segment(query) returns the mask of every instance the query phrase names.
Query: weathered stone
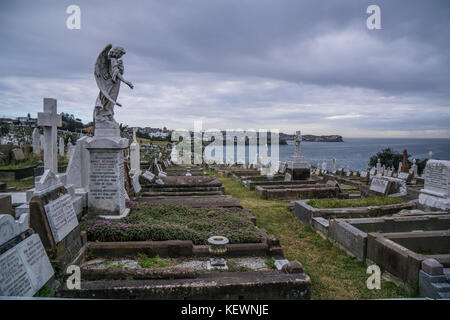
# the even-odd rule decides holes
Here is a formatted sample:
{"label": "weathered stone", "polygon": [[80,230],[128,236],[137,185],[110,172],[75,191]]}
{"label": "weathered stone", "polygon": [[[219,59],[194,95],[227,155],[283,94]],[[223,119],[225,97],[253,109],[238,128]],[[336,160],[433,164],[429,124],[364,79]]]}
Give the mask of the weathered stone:
{"label": "weathered stone", "polygon": [[44,98],[44,112],[38,112],[38,125],[44,128],[44,168],[52,171],[56,174],[58,172],[57,151],[57,127],[62,126],[62,118],[60,114],[57,114],[57,103],[56,99],[48,98]]}
{"label": "weathered stone", "polygon": [[283,272],[291,274],[299,273],[303,273],[303,267],[301,263],[295,260],[296,261],[292,261],[284,265],[283,264],[282,270]]}
{"label": "weathered stone", "polygon": [[21,161],[25,160],[25,156],[23,150],[19,148],[14,148],[16,149],[12,149],[12,159],[15,161]]}
{"label": "weathered stone", "polygon": [[439,275],[443,275],[444,274],[443,269],[443,265],[438,262],[437,260],[433,259],[426,259],[422,261],[422,270],[426,273],[433,276]]}

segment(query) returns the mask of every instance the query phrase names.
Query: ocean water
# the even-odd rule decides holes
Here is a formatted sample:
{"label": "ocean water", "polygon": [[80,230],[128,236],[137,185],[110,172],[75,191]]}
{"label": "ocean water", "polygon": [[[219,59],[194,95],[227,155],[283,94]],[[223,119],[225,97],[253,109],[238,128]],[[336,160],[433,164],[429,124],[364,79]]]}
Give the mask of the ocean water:
{"label": "ocean water", "polygon": [[[390,148],[400,153],[406,148],[411,158],[424,159],[428,158],[428,152],[433,151],[433,159],[450,160],[450,139],[398,139],[376,138],[347,138],[342,142],[301,142],[301,151],[308,163],[312,165],[322,164],[323,159],[327,161],[328,170],[331,170],[332,157],[336,159],[336,168],[349,168],[353,170],[364,170],[369,162],[370,157],[385,148]],[[294,152],[295,146],[293,141],[288,141],[289,145],[279,145],[279,161],[286,161]],[[234,150],[234,161],[237,161],[237,150],[235,145]],[[233,147],[228,147],[224,151],[233,153]],[[245,155],[246,160],[248,161],[248,148],[246,148]],[[204,153],[207,154],[209,149],[207,146]]]}
{"label": "ocean water", "polygon": [[[331,158],[336,158],[336,168],[342,167],[347,168],[347,164],[353,170],[361,170],[365,169],[371,156],[388,147],[400,153],[406,148],[412,158],[424,159],[428,158],[428,152],[433,151],[433,159],[450,160],[450,139],[397,139],[375,138],[347,138],[342,142],[301,142],[301,151],[309,164],[314,165],[325,160],[327,161],[328,170],[331,170]],[[293,153],[296,145],[292,144],[284,145],[279,146],[279,155],[280,161],[286,161]]]}

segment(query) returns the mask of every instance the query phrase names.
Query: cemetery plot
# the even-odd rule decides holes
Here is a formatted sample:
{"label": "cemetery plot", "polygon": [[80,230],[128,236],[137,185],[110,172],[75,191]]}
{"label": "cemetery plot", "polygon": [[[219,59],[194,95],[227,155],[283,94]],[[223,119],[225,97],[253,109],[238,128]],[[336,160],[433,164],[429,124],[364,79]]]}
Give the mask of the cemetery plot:
{"label": "cemetery plot", "polygon": [[224,189],[221,183],[213,176],[169,176],[164,179],[164,184],[149,184],[148,179],[142,178],[143,186],[141,197],[150,197],[173,196],[203,196],[224,195]]}
{"label": "cemetery plot", "polygon": [[323,198],[333,198],[338,196],[339,192],[339,188],[326,186],[325,184],[294,184],[292,185],[282,185],[256,186],[255,190],[257,194],[261,195],[264,199],[271,200],[275,199],[280,200],[293,200],[300,199]]}
{"label": "cemetery plot", "polygon": [[212,235],[220,234],[230,239],[230,243],[259,243],[263,241],[263,236],[260,230],[249,220],[247,215],[239,209],[224,209],[220,208],[214,209],[191,208],[183,205],[172,205],[150,206],[142,204],[137,208],[132,210],[127,217],[115,221],[97,219],[85,221],[83,229],[87,230],[88,241],[152,241],[175,240],[189,240],[196,244],[206,244],[207,239]]}
{"label": "cemetery plot", "polygon": [[368,233],[375,232],[382,233],[405,232],[410,232],[420,230],[425,231],[450,230],[450,215],[443,215],[406,216],[398,217],[364,218],[354,219],[335,219],[330,221],[329,236],[352,255],[363,261],[366,259],[367,249],[367,241]]}
{"label": "cemetery plot", "polygon": [[139,203],[144,203],[150,206],[154,205],[171,204],[180,204],[195,208],[242,208],[242,207],[238,200],[228,195],[220,195],[218,196],[180,197],[150,197],[148,198],[140,197],[136,199]]}
{"label": "cemetery plot", "polygon": [[313,219],[317,217],[321,217],[325,219],[334,218],[370,217],[393,214],[405,209],[412,209],[416,208],[416,202],[407,202],[400,198],[378,197],[372,197],[374,198],[356,199],[323,199],[301,200],[295,202],[295,216],[306,225],[312,225]]}
{"label": "cemetery plot", "polygon": [[367,240],[367,259],[376,263],[384,268],[388,272],[398,278],[410,289],[414,292],[418,285],[419,273],[422,263],[425,259],[433,258],[445,266],[449,268],[450,254],[450,231],[446,230],[444,231],[401,232],[395,233],[369,233]]}
{"label": "cemetery plot", "polygon": [[311,185],[316,183],[317,182],[313,180],[297,181],[262,181],[251,179],[253,180],[244,180],[242,181],[245,186],[250,190],[254,190],[258,186],[270,187],[271,186],[290,186],[302,184],[301,185],[309,184]]}

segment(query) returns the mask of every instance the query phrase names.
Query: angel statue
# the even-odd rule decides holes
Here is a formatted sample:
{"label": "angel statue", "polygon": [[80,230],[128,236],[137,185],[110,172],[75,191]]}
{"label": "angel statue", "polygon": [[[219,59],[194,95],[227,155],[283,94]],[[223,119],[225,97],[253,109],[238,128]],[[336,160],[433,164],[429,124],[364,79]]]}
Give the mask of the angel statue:
{"label": "angel statue", "polygon": [[126,53],[123,47],[117,46],[113,48],[111,44],[108,44],[100,53],[96,61],[94,73],[97,85],[100,91],[96,101],[94,112],[94,120],[95,128],[100,128],[115,129],[119,127],[118,123],[114,119],[114,105],[122,106],[117,101],[121,81],[128,85],[132,90],[134,86],[132,83],[124,79],[123,76],[124,68],[122,60],[120,58]]}

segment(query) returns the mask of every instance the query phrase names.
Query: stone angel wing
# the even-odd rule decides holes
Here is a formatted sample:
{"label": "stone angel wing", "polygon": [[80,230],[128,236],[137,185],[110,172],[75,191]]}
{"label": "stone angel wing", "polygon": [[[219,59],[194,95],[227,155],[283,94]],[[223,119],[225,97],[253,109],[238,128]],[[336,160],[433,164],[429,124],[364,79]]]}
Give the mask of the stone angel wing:
{"label": "stone angel wing", "polygon": [[97,85],[99,89],[105,98],[115,105],[122,106],[110,97],[108,90],[108,84],[112,83],[112,78],[109,71],[110,67],[110,62],[108,56],[109,51],[112,47],[112,44],[108,44],[100,53],[96,61],[95,66],[95,71],[94,73]]}

